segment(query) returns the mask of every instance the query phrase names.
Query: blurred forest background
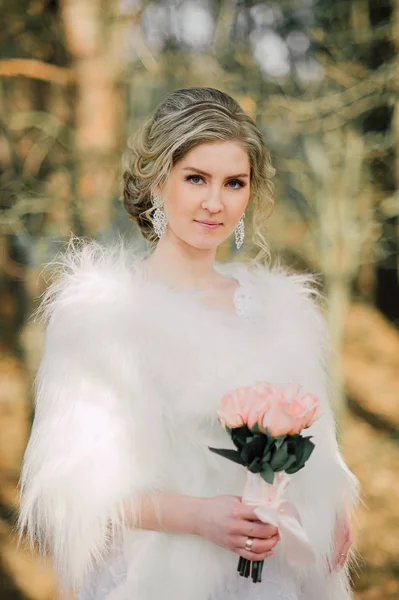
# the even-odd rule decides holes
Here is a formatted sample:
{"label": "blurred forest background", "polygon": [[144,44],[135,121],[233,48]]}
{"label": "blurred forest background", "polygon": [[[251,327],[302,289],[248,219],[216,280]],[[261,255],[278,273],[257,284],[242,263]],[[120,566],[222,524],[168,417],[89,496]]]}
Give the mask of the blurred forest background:
{"label": "blurred forest background", "polygon": [[[128,137],[168,93],[180,87],[205,86],[220,88],[236,98],[262,129],[276,168],[277,203],[269,224],[269,242],[291,267],[321,272],[329,305],[328,318],[337,359],[330,365],[334,381],[333,398],[344,456],[363,485],[363,503],[356,516],[355,536],[360,558],[353,575],[356,600],[391,600],[399,598],[399,484],[397,476],[399,461],[399,297],[398,293],[399,137],[399,0],[284,0],[280,2],[249,0],[0,0],[0,246],[1,318],[0,373],[0,597],[9,600],[51,600],[57,596],[50,565],[16,546],[13,525],[18,505],[16,485],[32,417],[32,382],[40,357],[43,332],[30,318],[46,285],[42,266],[53,258],[72,233],[108,242],[117,235],[138,236],[135,226],[128,220],[120,199],[121,158]],[[233,244],[221,248],[221,260],[235,259]]]}

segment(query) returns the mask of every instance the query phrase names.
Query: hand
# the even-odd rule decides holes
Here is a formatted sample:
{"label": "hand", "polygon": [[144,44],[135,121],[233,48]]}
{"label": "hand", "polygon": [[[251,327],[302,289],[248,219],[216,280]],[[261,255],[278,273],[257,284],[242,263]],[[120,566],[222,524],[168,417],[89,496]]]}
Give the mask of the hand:
{"label": "hand", "polygon": [[345,506],[343,514],[341,517],[337,517],[336,523],[335,552],[332,566],[328,562],[329,571],[330,573],[337,568],[342,568],[345,564],[349,550],[353,542],[353,536],[349,508]]}
{"label": "hand", "polygon": [[[216,544],[233,552],[250,561],[262,561],[273,553],[273,549],[280,538],[278,530],[275,526],[261,522],[254,513],[254,507],[242,503],[240,497],[229,495],[221,495],[205,499],[199,514],[199,525],[198,530],[199,534]],[[253,538],[253,544],[251,550],[245,550],[245,544],[248,538]]]}

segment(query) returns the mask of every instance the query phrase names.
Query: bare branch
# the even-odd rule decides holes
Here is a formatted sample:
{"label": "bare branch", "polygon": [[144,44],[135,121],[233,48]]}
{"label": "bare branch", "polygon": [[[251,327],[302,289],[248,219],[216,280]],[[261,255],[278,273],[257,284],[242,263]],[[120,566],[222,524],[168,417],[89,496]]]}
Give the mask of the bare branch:
{"label": "bare branch", "polygon": [[7,77],[12,77],[21,76],[44,81],[49,81],[61,85],[68,85],[74,81],[75,75],[73,70],[68,68],[60,67],[46,63],[42,61],[34,59],[24,59],[14,59],[0,60],[0,76]]}

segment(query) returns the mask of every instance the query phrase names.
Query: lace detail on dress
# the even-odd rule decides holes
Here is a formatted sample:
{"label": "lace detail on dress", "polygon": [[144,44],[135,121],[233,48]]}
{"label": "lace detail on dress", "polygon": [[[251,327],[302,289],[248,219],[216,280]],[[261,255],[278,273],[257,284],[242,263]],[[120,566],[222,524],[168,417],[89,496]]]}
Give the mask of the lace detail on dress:
{"label": "lace detail on dress", "polygon": [[248,288],[241,282],[234,294],[234,303],[238,316],[244,319],[251,320],[252,317],[251,312],[251,296],[248,292]]}
{"label": "lace detail on dress", "polygon": [[111,600],[113,595],[126,580],[127,567],[125,558],[121,549],[117,549],[115,552],[102,567],[92,574],[90,578],[76,596],[76,600]]}
{"label": "lace detail on dress", "polygon": [[246,320],[253,320],[254,316],[254,311],[253,311],[255,295],[254,285],[248,273],[242,269],[237,269],[235,276],[240,285],[239,285],[234,294],[233,299],[238,316]]}
{"label": "lace detail on dress", "polygon": [[247,320],[252,320],[254,317],[253,304],[253,300],[255,297],[254,282],[252,281],[251,276],[247,269],[247,264],[235,262],[221,263],[215,262],[214,265],[215,270],[226,277],[234,279],[239,284],[233,295],[233,302],[236,314],[241,318]]}

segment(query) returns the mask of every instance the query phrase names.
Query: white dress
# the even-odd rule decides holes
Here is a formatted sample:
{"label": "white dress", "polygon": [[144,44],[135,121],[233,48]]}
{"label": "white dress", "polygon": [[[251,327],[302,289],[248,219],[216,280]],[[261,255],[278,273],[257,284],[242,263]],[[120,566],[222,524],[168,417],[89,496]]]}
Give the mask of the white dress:
{"label": "white dress", "polygon": [[[334,554],[335,518],[343,511],[343,504],[357,501],[358,483],[343,461],[336,442],[334,421],[329,403],[325,363],[328,347],[325,323],[311,293],[312,276],[291,274],[279,266],[270,269],[260,266],[252,273],[245,264],[214,265],[223,274],[240,282],[235,297],[236,314],[205,305],[203,292],[173,290],[161,279],[147,279],[139,265],[144,256],[132,245],[120,242],[108,249],[93,242],[81,246],[71,244],[61,259],[64,274],[49,289],[42,303],[43,314],[48,323],[42,361],[37,375],[35,419],[21,474],[20,532],[26,530],[31,541],[37,540],[43,552],[50,551],[61,587],[78,591],[77,600],[170,600],[349,600],[351,594],[347,569],[328,574],[327,562]],[[308,431],[317,447],[303,470],[295,474],[285,496],[298,508],[304,527],[318,558],[315,565],[295,569],[288,564],[280,543],[265,563],[260,584],[237,574],[238,556],[198,536],[123,528],[110,541],[108,523],[115,522],[121,503],[157,488],[195,496],[242,495],[246,469],[210,452],[208,447],[234,447],[215,416],[221,397],[226,391],[263,379],[280,385],[299,383],[319,396],[324,414]]]}

